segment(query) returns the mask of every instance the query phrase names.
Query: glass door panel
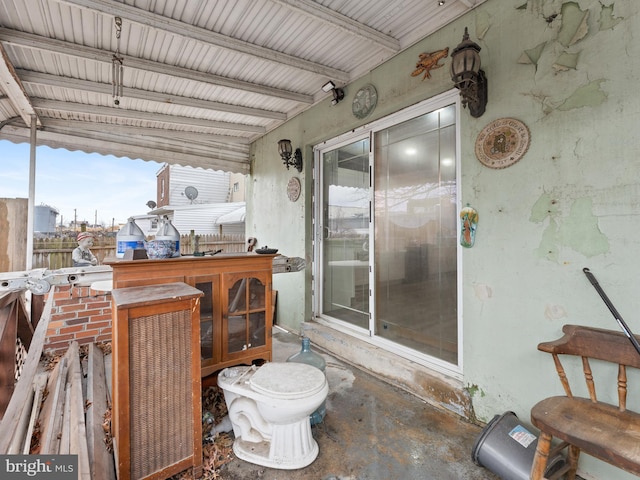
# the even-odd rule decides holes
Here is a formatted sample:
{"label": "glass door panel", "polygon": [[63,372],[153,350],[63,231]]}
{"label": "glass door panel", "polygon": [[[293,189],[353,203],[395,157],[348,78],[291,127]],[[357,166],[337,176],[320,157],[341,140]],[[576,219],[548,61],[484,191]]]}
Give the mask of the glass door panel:
{"label": "glass door panel", "polygon": [[229,314],[246,311],[246,279],[242,278],[234,283],[232,287],[228,290],[228,308]]}
{"label": "glass door panel", "polygon": [[250,342],[249,347],[253,348],[265,345],[266,341],[266,326],[265,311],[249,313],[249,326]]}
{"label": "glass door panel", "polygon": [[200,303],[200,332],[201,354],[201,359],[208,360],[213,358],[214,327],[213,312],[213,282],[209,281],[210,282],[200,282],[195,284],[195,288],[201,290],[204,294]]}
{"label": "glass door panel", "polygon": [[322,289],[322,313],[364,329],[369,329],[369,244],[370,198],[369,140],[368,138],[322,153],[322,223],[322,264],[323,268]]}
{"label": "glass door panel", "polygon": [[451,105],[376,133],[374,139],[375,177],[374,181],[375,239],[375,334],[418,351],[454,364],[457,363],[457,205],[455,134],[455,107]]}
{"label": "glass door panel", "polygon": [[246,327],[246,317],[243,315],[233,315],[229,314],[227,327],[228,331],[227,344],[227,353],[235,353],[243,351],[247,348],[246,337],[247,330]]}
{"label": "glass door panel", "polygon": [[266,284],[258,278],[248,277],[236,280],[228,291],[227,341],[227,353],[235,353],[265,345],[267,336],[265,304],[266,292]]}

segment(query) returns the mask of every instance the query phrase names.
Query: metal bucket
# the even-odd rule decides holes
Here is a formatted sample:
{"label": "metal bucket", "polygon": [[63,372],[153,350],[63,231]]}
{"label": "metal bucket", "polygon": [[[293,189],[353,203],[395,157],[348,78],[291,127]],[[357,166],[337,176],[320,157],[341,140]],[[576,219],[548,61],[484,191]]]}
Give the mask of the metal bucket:
{"label": "metal bucket", "polygon": [[[497,475],[503,480],[529,480],[538,438],[519,422],[516,415],[512,412],[507,412],[501,415],[497,415],[488,423],[479,436],[473,448],[472,457],[475,464],[486,468]],[[549,460],[545,474],[545,478],[561,469],[567,463],[562,455],[557,455]]]}

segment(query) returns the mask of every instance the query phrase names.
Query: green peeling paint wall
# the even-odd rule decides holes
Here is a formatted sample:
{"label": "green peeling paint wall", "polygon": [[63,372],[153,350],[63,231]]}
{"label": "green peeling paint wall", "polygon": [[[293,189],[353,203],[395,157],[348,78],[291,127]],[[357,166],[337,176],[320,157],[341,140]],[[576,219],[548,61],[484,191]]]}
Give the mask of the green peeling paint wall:
{"label": "green peeling paint wall", "polygon": [[[637,93],[640,77],[640,2],[636,0],[580,0],[565,2],[549,0],[490,0],[344,88],[345,100],[333,107],[328,98],[252,144],[252,178],[248,191],[247,234],[289,256],[305,257],[308,266],[304,271],[274,276],[274,286],[278,291],[278,322],[295,331],[312,316],[312,146],[451,89],[448,58],[425,79],[410,76],[421,53],[453,48],[460,42],[465,26],[482,49],[480,53],[489,84],[489,102],[485,114],[476,120],[461,110],[461,166],[460,202],[477,208],[480,218],[474,247],[462,251],[464,355],[463,385],[473,385],[473,405],[477,418],[484,421],[510,410],[527,424],[531,406],[541,398],[562,393],[551,358],[537,351],[538,342],[559,338],[563,324],[574,323],[618,330],[617,324],[581,270],[589,267],[632,329],[640,334],[640,235],[636,221],[640,220],[640,97]],[[511,116],[527,124],[532,140],[526,155],[513,166],[498,171],[480,165],[474,154],[474,141],[489,121]],[[375,84],[379,99],[374,113],[362,122],[350,114],[354,92],[367,83]],[[303,150],[304,172],[286,171],[277,153],[277,140],[287,138]],[[583,478],[601,480],[637,478],[586,457],[580,463]],[[301,178],[304,192],[296,203],[286,197],[287,182],[294,175]],[[601,398],[615,396],[615,380]],[[640,376],[629,374],[629,385],[640,385]],[[640,412],[640,401],[632,397],[628,406]],[[567,368],[571,374],[580,369],[578,365]]]}

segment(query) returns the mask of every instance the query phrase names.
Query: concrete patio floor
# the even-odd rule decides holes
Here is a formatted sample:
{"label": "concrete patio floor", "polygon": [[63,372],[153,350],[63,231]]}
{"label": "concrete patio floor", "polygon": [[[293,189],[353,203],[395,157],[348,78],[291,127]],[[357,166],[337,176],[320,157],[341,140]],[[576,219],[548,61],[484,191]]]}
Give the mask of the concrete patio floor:
{"label": "concrete patio floor", "polygon": [[[472,448],[482,428],[465,422],[454,415],[436,409],[418,398],[332,356],[312,345],[312,350],[324,356],[327,363],[326,373],[330,388],[327,400],[327,414],[323,422],[311,429],[320,449],[319,457],[308,467],[297,470],[278,470],[255,465],[236,458],[219,470],[223,480],[460,480],[497,480],[498,477],[485,468],[475,465],[471,458]],[[300,337],[275,327],[273,337],[273,361],[282,361],[300,350]]]}

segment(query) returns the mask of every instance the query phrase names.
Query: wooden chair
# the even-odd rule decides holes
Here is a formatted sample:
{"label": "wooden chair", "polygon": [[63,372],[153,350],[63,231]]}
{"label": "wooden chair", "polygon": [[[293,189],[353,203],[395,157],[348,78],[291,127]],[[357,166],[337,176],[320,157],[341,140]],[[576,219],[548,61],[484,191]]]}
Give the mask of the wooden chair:
{"label": "wooden chair", "polygon": [[[629,340],[622,332],[566,324],[563,328],[564,336],[557,340],[539,344],[537,349],[551,354],[566,395],[547,398],[536,404],[531,411],[531,420],[534,426],[541,430],[530,476],[531,480],[543,480],[548,459],[553,458],[562,450],[568,447],[567,463],[564,469],[554,473],[549,480],[555,480],[566,474],[566,480],[574,480],[580,452],[586,453],[633,474],[640,475],[640,414],[626,409],[627,393],[627,367],[640,368],[640,356]],[[597,400],[595,383],[589,359],[595,359],[618,364],[617,384],[618,398],[617,407]],[[590,398],[577,397],[573,395],[559,355],[571,355],[581,357],[584,376]],[[552,449],[552,442],[554,438],[561,442]]]}

